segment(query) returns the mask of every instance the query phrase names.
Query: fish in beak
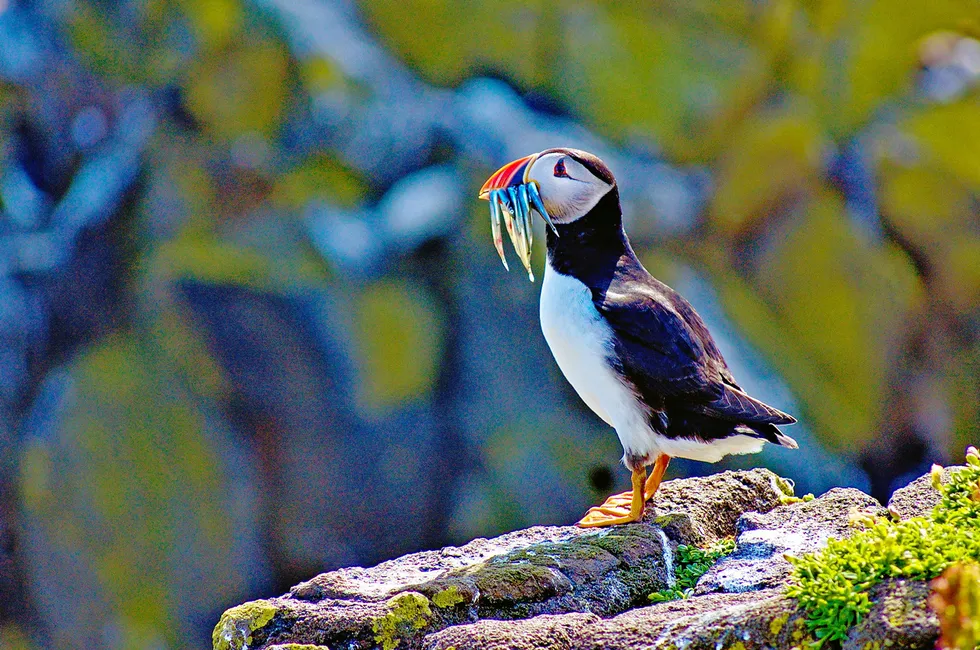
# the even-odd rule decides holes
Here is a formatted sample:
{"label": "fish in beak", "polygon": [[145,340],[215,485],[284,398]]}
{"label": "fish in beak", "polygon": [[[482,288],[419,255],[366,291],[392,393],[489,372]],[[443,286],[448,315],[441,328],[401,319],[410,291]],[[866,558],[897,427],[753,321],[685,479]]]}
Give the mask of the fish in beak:
{"label": "fish in beak", "polygon": [[504,252],[500,222],[502,218],[514,248],[527,272],[530,280],[534,280],[530,264],[530,259],[533,236],[531,217],[532,209],[538,212],[556,235],[557,231],[541,199],[536,183],[528,178],[531,167],[539,154],[535,154],[518,159],[505,165],[492,175],[481,188],[478,198],[489,201],[492,233],[495,247],[506,269],[509,269]]}

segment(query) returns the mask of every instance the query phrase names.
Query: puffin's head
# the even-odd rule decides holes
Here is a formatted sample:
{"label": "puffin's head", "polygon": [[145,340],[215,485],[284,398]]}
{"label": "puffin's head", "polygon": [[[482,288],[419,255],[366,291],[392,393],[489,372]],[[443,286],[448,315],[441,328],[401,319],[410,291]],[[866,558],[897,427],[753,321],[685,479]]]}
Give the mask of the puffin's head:
{"label": "puffin's head", "polygon": [[584,151],[566,148],[553,148],[514,161],[503,167],[490,177],[481,189],[479,198],[489,199],[492,191],[534,183],[546,212],[542,216],[551,223],[568,224],[587,214],[616,184],[614,177],[606,165],[597,156]]}
{"label": "puffin's head", "polygon": [[489,201],[494,245],[505,267],[507,263],[503,247],[500,223],[502,218],[520,260],[533,281],[530,259],[532,241],[531,214],[532,208],[538,212],[555,233],[559,235],[555,224],[569,224],[586,215],[615,185],[615,181],[607,166],[594,155],[574,149],[554,148],[519,159],[507,164],[490,177],[480,190],[479,198]]}

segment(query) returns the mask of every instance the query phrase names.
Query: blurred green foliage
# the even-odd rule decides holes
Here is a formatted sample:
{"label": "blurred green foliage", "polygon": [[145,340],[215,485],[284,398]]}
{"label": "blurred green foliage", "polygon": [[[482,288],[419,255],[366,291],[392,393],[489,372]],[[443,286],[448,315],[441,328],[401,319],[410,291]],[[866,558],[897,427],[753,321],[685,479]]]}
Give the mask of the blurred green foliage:
{"label": "blurred green foliage", "polygon": [[361,289],[356,299],[355,323],[358,334],[356,345],[364,360],[362,377],[359,382],[361,393],[359,398],[369,410],[385,409],[413,399],[424,398],[430,394],[435,384],[440,356],[441,325],[435,308],[424,292],[403,282],[383,281]]}

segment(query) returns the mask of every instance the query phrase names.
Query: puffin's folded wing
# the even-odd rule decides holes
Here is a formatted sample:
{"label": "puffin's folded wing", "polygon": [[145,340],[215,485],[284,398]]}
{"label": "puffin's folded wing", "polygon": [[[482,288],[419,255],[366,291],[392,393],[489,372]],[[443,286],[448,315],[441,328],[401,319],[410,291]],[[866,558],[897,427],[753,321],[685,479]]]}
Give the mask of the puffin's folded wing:
{"label": "puffin's folded wing", "polygon": [[632,290],[620,292],[609,291],[593,298],[596,308],[613,330],[616,352],[625,375],[645,397],[648,404],[655,405],[667,399],[688,399],[709,404],[722,396],[724,385],[714,363],[697,335],[671,306],[654,292]]}
{"label": "puffin's folded wing", "polygon": [[721,355],[700,318],[678,295],[665,286],[639,287],[634,282],[628,291],[608,291],[594,303],[616,334],[616,350],[626,375],[650,405],[671,402],[693,412],[723,420],[751,425],[782,425],[796,422],[795,418],[748,395],[736,385]]}
{"label": "puffin's folded wing", "polygon": [[770,406],[748,395],[739,389],[723,384],[721,394],[717,399],[705,404],[693,404],[687,407],[692,411],[715,417],[720,419],[749,424],[767,424],[784,425],[796,423],[796,419],[792,416]]}

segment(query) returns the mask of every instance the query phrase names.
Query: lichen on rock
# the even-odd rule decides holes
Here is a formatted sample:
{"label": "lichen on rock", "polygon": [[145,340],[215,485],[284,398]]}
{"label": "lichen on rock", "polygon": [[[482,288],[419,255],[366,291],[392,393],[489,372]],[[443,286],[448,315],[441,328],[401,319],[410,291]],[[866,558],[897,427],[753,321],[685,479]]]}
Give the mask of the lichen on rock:
{"label": "lichen on rock", "polygon": [[434,593],[431,600],[434,605],[441,608],[446,608],[453,607],[467,601],[467,598],[460,591],[457,585],[450,585],[448,588]]}
{"label": "lichen on rock", "polygon": [[279,609],[273,603],[267,600],[259,600],[246,603],[230,609],[224,613],[213,631],[212,640],[214,650],[242,650],[250,646],[256,633],[273,620]]}
{"label": "lichen on rock", "polygon": [[374,634],[375,641],[380,644],[382,650],[393,650],[400,645],[402,641],[418,635],[432,620],[432,612],[429,599],[423,595],[415,592],[405,592],[388,600],[388,612],[372,620],[372,630]]}
{"label": "lichen on rock", "polygon": [[448,571],[428,582],[408,587],[434,600],[451,591],[454,595],[455,605],[468,608],[456,616],[468,619],[486,618],[511,619],[537,615],[581,611],[607,615],[621,611],[640,602],[649,592],[667,586],[668,570],[664,549],[671,544],[665,533],[654,525],[638,524],[588,533],[563,541],[541,543],[510,551],[469,566]]}

